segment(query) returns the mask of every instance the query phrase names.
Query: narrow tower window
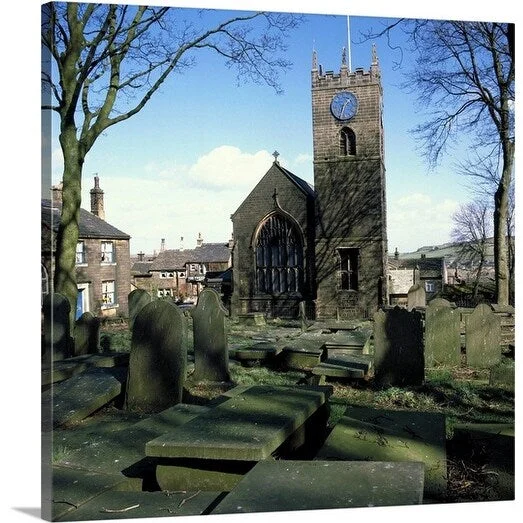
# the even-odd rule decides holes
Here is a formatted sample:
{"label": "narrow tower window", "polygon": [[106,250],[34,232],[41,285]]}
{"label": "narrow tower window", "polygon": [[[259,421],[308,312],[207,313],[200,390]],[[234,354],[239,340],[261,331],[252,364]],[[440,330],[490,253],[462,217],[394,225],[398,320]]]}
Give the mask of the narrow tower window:
{"label": "narrow tower window", "polygon": [[343,248],[338,250],[340,262],[339,269],[339,286],[341,290],[358,290],[358,249],[352,248]]}
{"label": "narrow tower window", "polygon": [[342,156],[351,156],[356,154],[356,137],[354,131],[347,127],[343,127],[340,132],[340,152]]}

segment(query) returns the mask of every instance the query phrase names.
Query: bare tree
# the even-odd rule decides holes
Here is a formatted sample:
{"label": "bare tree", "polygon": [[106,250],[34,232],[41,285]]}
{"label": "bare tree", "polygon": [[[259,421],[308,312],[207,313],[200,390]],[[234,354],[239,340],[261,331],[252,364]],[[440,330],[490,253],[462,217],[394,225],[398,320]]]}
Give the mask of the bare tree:
{"label": "bare tree", "polygon": [[507,228],[507,220],[509,193],[513,176],[515,143],[514,126],[515,75],[514,44],[514,24],[456,21],[402,19],[391,21],[379,31],[365,35],[365,39],[383,36],[391,39],[391,31],[398,26],[407,34],[416,63],[408,72],[405,87],[417,96],[422,111],[427,114],[425,122],[413,130],[423,145],[423,151],[430,167],[436,166],[443,155],[453,146],[458,145],[474,152],[475,160],[468,168],[473,173],[474,166],[488,161],[495,166],[495,189],[492,194],[494,219],[494,248],[496,291],[498,304],[509,303],[509,274]]}
{"label": "bare tree", "polygon": [[285,49],[285,39],[301,20],[300,16],[264,12],[242,13],[208,27],[203,21],[201,27],[181,19],[183,11],[175,8],[107,4],[57,3],[46,3],[42,7],[42,36],[44,109],[55,111],[59,115],[60,129],[59,139],[64,158],[61,220],[56,240],[55,290],[68,298],[74,312],[77,292],[75,266],[75,250],[77,241],[83,164],[87,153],[106,129],[139,113],[171,74],[194,65],[197,54],[205,49],[221,56],[228,67],[236,66],[238,79],[248,79],[266,84],[280,93],[279,73],[292,65],[280,55]]}
{"label": "bare tree", "polygon": [[460,260],[470,263],[471,267],[476,266],[476,273],[473,286],[473,299],[477,298],[479,283],[485,263],[487,255],[487,250],[492,231],[492,215],[491,206],[483,200],[477,200],[461,206],[453,216],[454,226],[451,233],[452,240],[460,245],[459,252]]}

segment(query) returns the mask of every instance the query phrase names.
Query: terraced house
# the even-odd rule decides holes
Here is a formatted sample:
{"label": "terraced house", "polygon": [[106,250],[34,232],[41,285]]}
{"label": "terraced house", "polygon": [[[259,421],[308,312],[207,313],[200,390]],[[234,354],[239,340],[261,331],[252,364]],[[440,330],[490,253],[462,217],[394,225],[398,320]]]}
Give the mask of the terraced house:
{"label": "terraced house", "polygon": [[[131,290],[130,255],[130,236],[109,223],[105,221],[104,194],[99,185],[99,178],[95,175],[94,186],[90,191],[91,201],[91,212],[80,208],[79,237],[76,249],[76,272],[78,291],[76,318],[88,311],[98,316],[128,316],[128,295]],[[61,185],[52,188],[52,199],[43,199],[41,204],[42,224],[42,256],[41,260],[42,280],[42,296],[53,291],[52,279],[54,270],[55,239],[60,221],[61,207]]]}

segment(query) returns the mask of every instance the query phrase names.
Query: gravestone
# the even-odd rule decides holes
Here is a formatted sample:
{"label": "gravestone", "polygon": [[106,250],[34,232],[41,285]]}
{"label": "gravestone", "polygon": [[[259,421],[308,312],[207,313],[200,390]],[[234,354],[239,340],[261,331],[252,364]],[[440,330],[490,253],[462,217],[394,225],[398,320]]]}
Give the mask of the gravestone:
{"label": "gravestone", "polygon": [[186,374],[187,360],[187,325],[185,316],[175,305],[163,300],[156,300],[145,306],[135,318],[132,334],[125,405],[128,410],[146,412],[156,412],[167,408],[181,402]]}
{"label": "gravestone", "polygon": [[485,304],[479,304],[469,316],[466,321],[466,357],[467,365],[479,368],[489,368],[498,363],[501,359],[501,326],[500,317],[495,314],[489,305]]}
{"label": "gravestone", "polygon": [[424,286],[418,283],[409,288],[408,292],[408,296],[407,301],[408,299],[407,309],[410,311],[416,308],[420,307],[422,308],[426,306],[426,292]]}
{"label": "gravestone", "polygon": [[230,380],[229,369],[229,360],[225,322],[225,317],[228,313],[221,301],[219,294],[214,289],[204,289],[199,295],[196,307],[192,310],[193,326],[195,369],[193,377],[195,381],[225,382]]}
{"label": "gravestone", "polygon": [[43,346],[44,359],[48,361],[56,361],[68,358],[71,354],[70,319],[70,303],[66,297],[58,293],[46,295],[43,302]]}
{"label": "gravestone", "polygon": [[129,328],[132,330],[135,318],[145,305],[151,302],[152,299],[149,293],[142,289],[136,289],[129,293],[128,298],[129,320]]}
{"label": "gravestone", "polygon": [[302,301],[300,302],[299,303],[299,316],[300,324],[302,332],[304,332],[307,330],[308,326],[307,318],[306,313],[306,302]]}
{"label": "gravestone", "polygon": [[74,355],[77,356],[89,354],[96,354],[100,352],[100,319],[96,317],[90,312],[86,312],[75,322],[74,341]]}
{"label": "gravestone", "polygon": [[374,314],[374,350],[375,378],[378,385],[383,386],[414,386],[421,385],[424,380],[424,364],[422,314],[416,311],[408,311],[398,306],[386,311],[380,310]]}
{"label": "gravestone", "polygon": [[436,298],[429,303],[426,309],[425,324],[425,366],[430,367],[441,365],[455,366],[460,364],[461,358],[460,323],[460,315],[458,309],[452,308],[450,302],[440,298]]}

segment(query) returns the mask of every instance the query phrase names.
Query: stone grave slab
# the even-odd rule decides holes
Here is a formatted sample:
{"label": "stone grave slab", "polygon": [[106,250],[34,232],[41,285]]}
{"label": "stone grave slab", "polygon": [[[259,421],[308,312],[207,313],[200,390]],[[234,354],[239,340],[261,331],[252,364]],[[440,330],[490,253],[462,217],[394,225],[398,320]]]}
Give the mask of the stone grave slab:
{"label": "stone grave slab", "polygon": [[246,365],[270,361],[277,356],[279,350],[274,342],[260,341],[247,346],[235,349],[234,354],[234,358],[241,363]]}
{"label": "stone grave slab", "polygon": [[368,354],[369,352],[371,332],[368,331],[356,330],[351,331],[347,330],[342,330],[332,334],[325,342],[325,347],[328,357],[341,354]]}
{"label": "stone grave slab", "polygon": [[240,324],[248,326],[262,326],[266,325],[265,315],[262,313],[245,313],[243,314],[238,314],[237,318]]}
{"label": "stone grave slab", "polygon": [[79,356],[57,361],[49,365],[42,365],[42,385],[48,385],[52,383],[57,383],[85,371],[90,368],[100,367],[101,368],[108,368],[127,365],[129,360],[129,353],[125,352],[115,353],[93,354]]}
{"label": "stone grave slab", "polygon": [[499,315],[495,314],[489,305],[480,303],[466,319],[466,361],[468,366],[480,368],[489,368],[498,363],[501,359],[501,321]]}
{"label": "stone grave slab", "polygon": [[460,315],[459,311],[451,306],[450,302],[444,299],[436,298],[430,302],[426,309],[425,324],[425,367],[431,367],[441,365],[458,366],[461,361]]}
{"label": "stone grave slab", "polygon": [[314,375],[337,378],[364,378],[368,373],[372,365],[372,361],[370,357],[341,354],[334,357],[329,357],[320,363],[311,370]]}
{"label": "stone grave slab", "polygon": [[301,370],[310,369],[319,363],[324,352],[324,340],[304,338],[300,337],[287,342],[283,345],[280,357],[280,361],[283,366],[290,369]]}
{"label": "stone grave slab", "polygon": [[113,421],[102,417],[99,421],[93,420],[78,428],[66,430],[57,430],[54,434],[54,446],[69,449],[61,463],[68,466],[92,471],[113,474],[121,473],[130,478],[137,478],[137,488],[141,490],[142,484],[141,480],[149,474],[154,474],[154,466],[145,459],[144,446],[150,439],[166,433],[209,410],[206,406],[182,404],[177,405],[142,420],[135,421],[136,415],[128,414],[130,421]]}
{"label": "stone grave slab", "polygon": [[83,471],[75,469],[54,466],[52,472],[52,499],[43,499],[42,504],[50,504],[51,508],[52,520],[67,520],[70,514],[78,507],[106,491],[116,489],[127,481],[122,475],[106,474],[89,471]]}
{"label": "stone grave slab", "polygon": [[57,427],[73,424],[83,419],[116,398],[123,392],[127,373],[127,369],[123,367],[115,367],[113,368],[93,368],[59,383],[42,393],[42,404],[46,406],[45,413],[48,405],[52,406],[52,419],[42,419],[43,430],[50,430]]}
{"label": "stone grave slab", "polygon": [[85,503],[66,515],[66,521],[105,520],[136,518],[148,518],[178,516],[197,516],[207,514],[215,504],[223,495],[219,492],[189,491],[167,492],[132,492],[106,491]]}
{"label": "stone grave slab", "polygon": [[425,465],[425,495],[430,498],[440,499],[446,493],[447,481],[446,452],[446,435],[445,418],[442,414],[410,411],[396,411],[358,407],[349,407],[342,418],[336,425],[315,458],[321,460],[361,460],[384,461],[422,461]]}
{"label": "stone grave slab", "polygon": [[[229,490],[258,461],[268,458],[283,447],[288,446],[291,451],[294,445],[299,446],[308,438],[302,431],[308,419],[317,414],[325,404],[332,389],[328,387],[259,386],[251,386],[241,394],[234,396],[175,430],[148,442],[145,447],[145,452],[148,457],[158,458],[157,479],[161,489],[174,490],[191,484],[209,490]],[[319,424],[313,430],[320,430]]]}
{"label": "stone grave slab", "polygon": [[212,514],[223,514],[328,509],[358,507],[367,507],[420,504],[422,500],[424,475],[424,468],[422,463],[335,461],[266,461],[259,462],[223,500],[212,510]]}

